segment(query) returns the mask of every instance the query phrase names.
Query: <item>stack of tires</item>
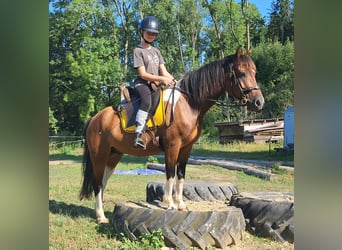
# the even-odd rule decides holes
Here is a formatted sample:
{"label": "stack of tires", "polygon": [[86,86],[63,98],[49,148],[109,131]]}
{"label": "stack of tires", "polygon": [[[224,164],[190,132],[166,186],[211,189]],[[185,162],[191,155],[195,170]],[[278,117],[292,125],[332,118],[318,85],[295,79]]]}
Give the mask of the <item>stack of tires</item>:
{"label": "stack of tires", "polygon": [[146,202],[132,202],[117,204],[113,213],[112,222],[116,231],[122,233],[131,240],[135,240],[144,233],[150,233],[157,229],[162,229],[166,246],[184,249],[195,247],[202,249],[213,247],[224,249],[233,244],[238,245],[241,240],[246,229],[253,233],[267,237],[271,237],[276,240],[293,242],[293,195],[271,192],[259,193],[239,193],[236,185],[225,182],[185,180],[183,195],[185,201],[201,204],[196,207],[206,207],[206,204],[225,204],[216,209],[200,209],[194,208],[187,211],[179,211],[166,209],[160,205],[164,193],[165,181],[148,182],[146,189]]}
{"label": "stack of tires", "polygon": [[294,197],[293,193],[271,192],[254,192],[252,193],[241,193],[232,197],[230,205],[238,207],[242,209],[246,222],[246,229],[251,233],[266,237],[269,237],[277,241],[283,242],[287,241],[293,244],[294,240]]}

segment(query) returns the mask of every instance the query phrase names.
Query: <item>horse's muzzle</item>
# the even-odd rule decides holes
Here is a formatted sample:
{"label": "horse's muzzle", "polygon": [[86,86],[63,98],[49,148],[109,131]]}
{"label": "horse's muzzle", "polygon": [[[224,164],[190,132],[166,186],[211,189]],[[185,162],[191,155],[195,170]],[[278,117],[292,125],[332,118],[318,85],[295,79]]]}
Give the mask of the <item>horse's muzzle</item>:
{"label": "horse's muzzle", "polygon": [[264,104],[264,99],[262,95],[261,95],[257,96],[257,97],[253,99],[248,101],[247,104],[247,108],[250,110],[255,111],[259,111],[263,108]]}

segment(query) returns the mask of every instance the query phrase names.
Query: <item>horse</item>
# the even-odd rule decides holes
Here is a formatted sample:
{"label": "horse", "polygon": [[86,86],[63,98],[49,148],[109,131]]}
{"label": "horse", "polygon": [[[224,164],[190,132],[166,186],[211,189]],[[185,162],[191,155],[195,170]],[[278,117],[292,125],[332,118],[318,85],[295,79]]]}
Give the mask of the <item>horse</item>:
{"label": "horse", "polygon": [[[166,182],[163,199],[163,203],[170,209],[187,210],[186,204],[183,200],[183,190],[185,178],[186,166],[193,145],[200,136],[204,115],[220,96],[226,92],[233,97],[249,110],[254,111],[259,111],[263,108],[264,100],[261,90],[256,81],[256,66],[250,56],[251,50],[244,53],[240,45],[235,53],[223,59],[206,64],[198,69],[186,73],[173,88],[166,88],[169,92],[168,98],[164,92],[164,109],[168,110],[165,119],[168,121],[153,131],[145,132],[146,149],[135,149],[132,145],[136,134],[125,132],[120,124],[120,118],[117,108],[108,106],[89,119],[85,127],[85,138],[82,171],[83,175],[83,182],[79,196],[81,201],[84,198],[91,199],[94,192],[96,218],[98,223],[109,223],[109,220],[105,217],[103,207],[103,194],[109,178],[113,173],[116,166],[124,154],[136,156],[146,156],[158,154],[164,151],[165,163]],[[153,138],[159,138],[159,145],[154,142]],[[175,183],[175,195],[171,194]]]}

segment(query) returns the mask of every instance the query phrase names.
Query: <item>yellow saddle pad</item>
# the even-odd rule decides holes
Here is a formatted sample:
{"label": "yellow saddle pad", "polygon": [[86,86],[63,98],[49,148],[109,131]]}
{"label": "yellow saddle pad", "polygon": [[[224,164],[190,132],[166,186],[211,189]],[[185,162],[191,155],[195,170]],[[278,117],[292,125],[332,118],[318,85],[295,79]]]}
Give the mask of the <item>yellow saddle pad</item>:
{"label": "yellow saddle pad", "polygon": [[[138,109],[138,105],[134,105],[134,99],[130,102],[125,104],[121,104],[118,109],[120,117],[121,125],[124,131],[130,133],[134,133],[136,128],[135,121],[136,114]],[[146,125],[149,129],[155,126],[159,127],[163,125],[165,121],[165,116],[163,98],[164,91],[162,90],[160,95],[160,99],[154,115],[152,119],[151,118],[147,121]]]}

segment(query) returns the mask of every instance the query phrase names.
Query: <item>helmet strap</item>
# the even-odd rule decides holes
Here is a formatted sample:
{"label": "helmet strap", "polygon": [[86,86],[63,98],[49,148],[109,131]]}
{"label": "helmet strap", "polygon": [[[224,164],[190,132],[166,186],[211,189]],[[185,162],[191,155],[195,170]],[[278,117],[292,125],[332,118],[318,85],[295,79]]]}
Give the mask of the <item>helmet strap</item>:
{"label": "helmet strap", "polygon": [[143,36],[143,41],[144,39],[145,43],[150,44],[154,43],[152,42],[147,41]]}
{"label": "helmet strap", "polygon": [[144,38],[143,34],[143,30],[140,31],[141,36],[145,42],[146,43],[151,45],[153,42],[154,41],[150,42],[148,41]]}

